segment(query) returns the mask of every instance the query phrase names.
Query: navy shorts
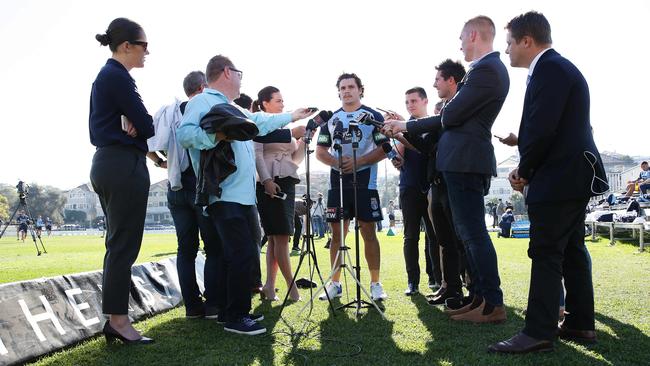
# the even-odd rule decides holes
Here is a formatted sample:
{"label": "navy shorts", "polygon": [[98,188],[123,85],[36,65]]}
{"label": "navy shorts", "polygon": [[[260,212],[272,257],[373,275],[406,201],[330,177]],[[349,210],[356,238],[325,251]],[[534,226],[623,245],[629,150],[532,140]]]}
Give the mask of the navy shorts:
{"label": "navy shorts", "polygon": [[[383,219],[379,197],[377,190],[359,188],[357,192],[358,206],[358,221],[373,222],[381,221]],[[338,213],[339,200],[340,196],[340,189],[332,189],[328,191],[326,222],[338,222],[340,219]],[[343,189],[343,211],[345,219],[350,219],[354,217],[354,193],[353,189]]]}

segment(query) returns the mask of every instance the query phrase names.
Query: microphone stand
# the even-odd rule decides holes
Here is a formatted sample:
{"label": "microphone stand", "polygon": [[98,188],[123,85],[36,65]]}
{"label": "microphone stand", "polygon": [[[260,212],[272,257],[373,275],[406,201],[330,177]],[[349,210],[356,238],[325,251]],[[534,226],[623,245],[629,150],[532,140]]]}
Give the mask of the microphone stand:
{"label": "microphone stand", "polygon": [[[312,203],[310,189],[310,156],[314,151],[309,148],[313,131],[307,130],[304,138],[305,142],[304,146],[306,171],[305,175],[306,181],[306,194],[303,200],[307,208],[306,212],[305,233],[303,236],[302,249],[298,264],[291,282],[285,295],[279,314],[280,318],[287,303],[290,291],[295,284],[297,276],[303,263],[305,257],[308,257],[308,269],[310,282],[313,283],[314,271],[316,271],[323,287],[326,286],[318,266],[317,258],[315,251],[314,236],[312,232],[311,211],[311,207]],[[310,306],[310,314],[313,307],[314,293],[312,285],[310,287],[310,301],[306,304]],[[327,297],[330,307],[334,310],[332,302],[328,294]],[[313,269],[312,267],[313,260]]]}
{"label": "microphone stand", "polygon": [[[357,152],[359,144],[359,137],[361,132],[356,121],[351,121],[348,128],[348,132],[351,137],[352,145],[353,179],[352,183],[353,187],[353,195],[354,209],[355,225],[354,230],[355,238],[356,276],[353,274],[352,276],[356,283],[356,299],[346,304],[340,306],[336,309],[356,308],[356,316],[359,317],[362,308],[371,308],[373,305],[384,319],[385,316],[381,309],[373,299],[366,289],[360,284],[360,259],[359,236],[358,196],[357,193],[358,189],[357,172]],[[361,299],[361,291],[363,290],[370,300],[370,302]],[[339,175],[341,181],[342,179],[342,170]],[[340,170],[342,164],[340,160]],[[341,197],[342,195],[342,185],[341,187]],[[343,232],[343,228],[340,230]]]}

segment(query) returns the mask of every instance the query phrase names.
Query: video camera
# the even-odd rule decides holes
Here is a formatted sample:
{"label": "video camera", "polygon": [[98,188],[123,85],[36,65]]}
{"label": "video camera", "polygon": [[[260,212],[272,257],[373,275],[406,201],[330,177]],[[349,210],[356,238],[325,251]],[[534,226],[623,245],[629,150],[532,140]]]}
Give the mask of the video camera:
{"label": "video camera", "polygon": [[24,181],[19,180],[18,184],[16,185],[17,193],[18,195],[20,200],[24,200],[27,196],[29,193],[29,188],[30,188],[28,184],[23,182]]}

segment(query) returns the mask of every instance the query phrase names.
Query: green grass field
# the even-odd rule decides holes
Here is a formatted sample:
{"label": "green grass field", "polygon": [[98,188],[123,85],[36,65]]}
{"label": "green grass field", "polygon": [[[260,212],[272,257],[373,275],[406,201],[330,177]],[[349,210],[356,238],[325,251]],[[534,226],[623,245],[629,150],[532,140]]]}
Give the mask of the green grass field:
{"label": "green grass field", "polygon": [[[489,355],[486,351],[487,344],[510,337],[522,327],[528,289],[530,262],[526,255],[527,240],[521,239],[493,239],[498,252],[500,273],[508,312],[508,322],[504,325],[477,325],[456,323],[449,320],[441,308],[429,306],[423,296],[409,298],[404,296],[405,274],[400,235],[391,238],[379,233],[382,249],[382,281],[389,295],[385,304],[387,320],[383,320],[373,309],[356,319],[352,310],[331,312],[325,302],[316,301],[311,316],[307,310],[299,316],[298,311],[306,302],[298,302],[287,307],[279,319],[280,304],[264,302],[255,297],[253,304],[254,311],[265,313],[264,323],[269,331],[266,336],[251,337],[228,334],[214,321],[185,319],[182,307],[140,322],[136,326],[157,341],[154,345],[145,347],[107,346],[103,338],[96,337],[79,345],[38,360],[37,365],[345,365],[650,365],[650,275],[650,254],[637,252],[638,247],[630,244],[620,244],[611,248],[604,240],[588,244],[593,260],[598,345],[587,347],[563,341],[557,343],[554,353],[520,356]],[[0,240],[0,282],[84,271],[101,268],[104,244],[98,237],[82,237],[47,238],[48,254],[37,258],[29,244],[18,244],[14,238]],[[158,260],[175,253],[175,235],[146,235],[138,262]],[[321,269],[328,273],[327,256],[321,240],[316,243]],[[368,272],[362,272],[362,283],[368,287]],[[287,288],[280,279],[278,283],[283,296]],[[352,281],[348,278],[348,286],[351,300],[353,291]],[[308,290],[300,290],[304,299],[309,296]],[[349,301],[345,294],[340,303]],[[427,283],[424,274],[421,283]]]}

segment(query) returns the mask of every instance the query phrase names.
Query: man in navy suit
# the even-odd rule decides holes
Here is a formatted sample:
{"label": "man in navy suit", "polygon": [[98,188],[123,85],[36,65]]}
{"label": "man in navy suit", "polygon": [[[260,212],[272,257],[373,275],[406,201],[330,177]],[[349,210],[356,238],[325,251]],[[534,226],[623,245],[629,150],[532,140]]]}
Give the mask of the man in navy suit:
{"label": "man in navy suit", "polygon": [[[541,13],[529,12],[512,19],[507,26],[507,50],[513,67],[528,68],[527,88],[517,144],[520,154],[519,167],[510,173],[509,179],[513,188],[525,194],[531,226],[528,254],[532,261],[530,286],[525,326],[522,331],[509,339],[490,346],[488,351],[506,353],[526,353],[553,350],[553,342],[558,334],[562,338],[595,343],[594,300],[590,257],[584,242],[585,209],[590,197],[603,193],[608,189],[601,158],[592,137],[589,113],[590,98],[586,80],[575,66],[552,49],[550,24]],[[562,279],[563,275],[566,289],[566,317],[558,329],[558,315],[559,299],[563,296]]]}
{"label": "man in navy suit", "polygon": [[418,134],[442,129],[437,152],[436,167],[442,174],[448,188],[448,194],[454,225],[461,240],[465,244],[472,285],[469,291],[474,295],[455,309],[449,308],[447,312],[452,320],[467,321],[478,323],[500,323],[506,321],[506,316],[498,271],[496,252],[487,231],[484,215],[484,197],[489,191],[491,176],[496,176],[496,162],[491,139],[491,128],[506,98],[509,88],[509,78],[506,68],[500,60],[498,52],[493,51],[495,27],[491,19],[485,16],[478,16],[466,22],[460,35],[461,49],[467,62],[471,62],[467,73],[456,94],[444,108],[441,115],[413,122],[388,121],[384,129],[385,133],[396,133],[406,131],[410,134]]}

